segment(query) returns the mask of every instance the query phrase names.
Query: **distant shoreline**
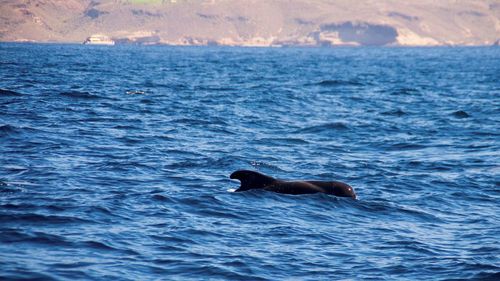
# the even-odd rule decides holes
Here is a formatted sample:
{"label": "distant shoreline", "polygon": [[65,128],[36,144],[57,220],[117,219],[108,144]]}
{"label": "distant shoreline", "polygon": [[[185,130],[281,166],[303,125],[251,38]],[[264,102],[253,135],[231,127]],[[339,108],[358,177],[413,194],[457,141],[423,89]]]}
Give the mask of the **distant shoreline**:
{"label": "distant shoreline", "polygon": [[187,45],[183,44],[164,44],[160,43],[154,44],[126,44],[104,45],[100,45],[84,44],[80,42],[60,42],[38,41],[0,41],[0,44],[29,44],[52,45],[80,45],[88,47],[98,46],[101,47],[115,48],[123,46],[157,47],[161,46],[166,47],[205,47],[212,48],[216,47],[231,48],[261,48],[280,49],[293,48],[316,49],[326,49],[330,48],[334,49],[339,48],[473,48],[496,47],[500,46],[498,43],[488,45],[484,44],[484,45],[438,45],[331,45],[327,46],[323,45],[304,45],[296,44],[298,45],[268,46],[260,46],[238,45],[228,45],[208,44],[204,45],[198,44]]}
{"label": "distant shoreline", "polygon": [[197,1],[179,0],[127,0],[65,1],[64,5],[56,0],[38,1],[9,0],[1,7],[5,12],[0,19],[0,41],[67,44],[114,45],[220,46],[251,47],[301,47],[305,48],[357,46],[412,47],[488,46],[500,45],[499,19],[500,5],[494,0],[482,0],[469,3],[447,0],[424,2],[416,0],[400,1],[382,0],[378,1],[304,0],[241,1],[201,0]]}

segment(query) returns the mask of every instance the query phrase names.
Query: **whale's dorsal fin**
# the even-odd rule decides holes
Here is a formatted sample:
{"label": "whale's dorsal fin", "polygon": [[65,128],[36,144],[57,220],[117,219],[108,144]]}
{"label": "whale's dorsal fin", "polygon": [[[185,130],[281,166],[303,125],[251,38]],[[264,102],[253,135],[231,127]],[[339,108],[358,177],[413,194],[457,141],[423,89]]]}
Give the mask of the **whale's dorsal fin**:
{"label": "whale's dorsal fin", "polygon": [[244,191],[252,189],[256,189],[263,188],[273,183],[275,180],[274,178],[254,171],[246,170],[240,170],[233,172],[230,176],[231,179],[238,179],[241,183],[240,188],[235,191]]}

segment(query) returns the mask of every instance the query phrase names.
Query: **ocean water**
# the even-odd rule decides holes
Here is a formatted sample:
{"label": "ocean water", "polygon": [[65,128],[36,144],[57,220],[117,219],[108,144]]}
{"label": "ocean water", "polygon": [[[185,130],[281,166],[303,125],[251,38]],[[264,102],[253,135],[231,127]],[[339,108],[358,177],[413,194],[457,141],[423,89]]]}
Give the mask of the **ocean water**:
{"label": "ocean water", "polygon": [[[91,280],[442,280],[500,280],[500,48],[281,48],[163,47],[5,44],[0,45],[0,279]],[[255,170],[281,179],[342,180],[355,188],[359,200],[323,195],[284,195],[264,191],[232,192],[240,183],[229,179],[229,173],[239,169]]]}

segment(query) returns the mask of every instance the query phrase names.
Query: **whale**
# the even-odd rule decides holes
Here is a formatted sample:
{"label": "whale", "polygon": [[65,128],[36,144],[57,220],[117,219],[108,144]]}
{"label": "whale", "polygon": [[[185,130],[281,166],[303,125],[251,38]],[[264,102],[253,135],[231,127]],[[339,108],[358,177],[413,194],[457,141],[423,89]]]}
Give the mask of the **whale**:
{"label": "whale", "polygon": [[337,181],[317,181],[313,180],[301,181],[292,181],[277,179],[272,177],[255,171],[247,170],[237,170],[230,175],[230,179],[235,179],[240,181],[240,187],[234,192],[240,192],[255,189],[261,189],[278,193],[297,195],[306,194],[323,193],[340,197],[348,197],[356,199],[356,194],[353,188],[349,185],[345,183]]}

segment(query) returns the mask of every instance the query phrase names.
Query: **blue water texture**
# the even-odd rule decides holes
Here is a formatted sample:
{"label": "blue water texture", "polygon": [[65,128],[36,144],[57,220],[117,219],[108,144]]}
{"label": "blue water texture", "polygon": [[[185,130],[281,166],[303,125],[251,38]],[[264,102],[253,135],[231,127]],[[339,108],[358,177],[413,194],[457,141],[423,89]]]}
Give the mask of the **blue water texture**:
{"label": "blue water texture", "polygon": [[[105,46],[1,43],[0,54],[0,279],[77,280],[492,280],[500,280],[500,47],[384,48],[254,48],[135,46]],[[237,169],[252,169],[284,180],[342,180],[355,188],[358,200],[321,194],[289,195],[265,191],[231,192],[240,185],[228,176]]]}

